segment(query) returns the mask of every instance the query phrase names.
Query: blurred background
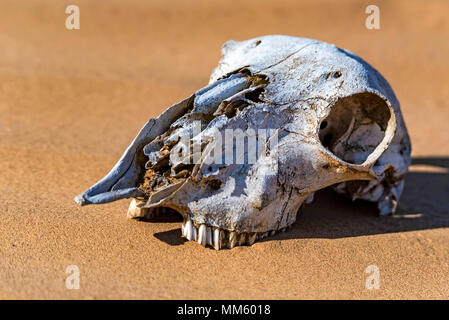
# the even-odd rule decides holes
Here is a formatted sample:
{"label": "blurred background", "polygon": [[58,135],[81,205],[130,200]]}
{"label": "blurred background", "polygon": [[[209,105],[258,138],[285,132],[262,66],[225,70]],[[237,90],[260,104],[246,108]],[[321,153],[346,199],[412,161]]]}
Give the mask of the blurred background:
{"label": "blurred background", "polygon": [[[324,297],[331,298],[392,298],[449,297],[448,243],[449,147],[449,2],[444,0],[360,1],[174,0],[170,1],[70,0],[0,0],[0,218],[2,222],[0,229],[0,298],[47,298],[51,297],[80,298],[302,298]],[[216,253],[188,243],[178,242],[179,223],[152,224],[125,220],[127,200],[101,207],[77,208],[71,199],[108,172],[141,127],[148,119],[207,84],[211,72],[219,60],[221,45],[228,40],[244,40],[266,34],[281,34],[318,39],[352,51],[379,70],[390,83],[399,99],[412,141],[414,162],[399,212],[413,218],[390,221],[376,220],[373,207],[361,208],[369,214],[360,214],[351,204],[327,195],[304,215],[292,232],[254,246]],[[363,270],[370,263],[379,263],[385,280],[385,290],[374,293],[365,291]],[[82,271],[82,290],[69,291],[64,287],[65,265],[78,264]],[[365,27],[366,7],[373,4],[380,8],[380,30],[370,30]],[[65,8],[77,4],[80,9],[80,30],[67,30]],[[334,211],[338,211],[344,219],[338,221]]]}
{"label": "blurred background", "polygon": [[[449,89],[449,22],[447,15],[449,4],[445,0],[427,1],[408,0],[376,2],[380,9],[380,30],[370,30],[365,27],[366,14],[364,9],[373,1],[264,1],[195,1],[120,1],[116,0],[72,1],[1,0],[0,4],[1,14],[0,24],[2,111],[11,111],[1,119],[1,126],[19,126],[21,130],[8,140],[22,139],[26,136],[29,143],[49,141],[56,136],[60,137],[55,147],[78,145],[84,151],[92,146],[92,139],[86,145],[70,132],[60,129],[68,126],[94,139],[96,152],[115,152],[102,142],[106,135],[115,140],[119,153],[130,139],[120,131],[139,127],[147,119],[206,84],[210,73],[220,57],[220,47],[227,40],[243,40],[266,34],[283,34],[318,39],[347,49],[361,56],[381,72],[391,84],[401,103],[413,140],[415,153],[425,149],[438,154],[447,153],[448,137],[441,132],[448,118],[434,114],[446,112]],[[68,31],[65,27],[65,8],[71,4],[79,5],[81,13],[81,29]],[[41,133],[32,133],[24,121],[32,121],[49,129]],[[25,112],[32,112],[35,117],[19,120],[14,118]],[[418,130],[432,130],[438,137],[420,135]],[[119,119],[125,124],[110,132],[111,124]],[[8,110],[4,104],[5,99],[10,102]]]}

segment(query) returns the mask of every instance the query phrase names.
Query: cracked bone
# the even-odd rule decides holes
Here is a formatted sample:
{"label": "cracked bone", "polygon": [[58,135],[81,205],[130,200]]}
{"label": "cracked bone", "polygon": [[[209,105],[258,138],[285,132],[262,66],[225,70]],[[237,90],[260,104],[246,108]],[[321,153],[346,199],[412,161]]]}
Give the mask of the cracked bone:
{"label": "cracked bone", "polygon": [[[185,238],[216,249],[252,244],[256,241],[285,230],[295,222],[299,208],[311,202],[316,191],[330,187],[338,193],[353,199],[362,199],[376,203],[381,216],[394,213],[404,185],[404,177],[410,164],[411,145],[398,100],[389,84],[373,67],[351,52],[320,41],[286,36],[266,36],[239,42],[230,40],[223,47],[221,60],[211,76],[209,84],[146,123],[109,174],[74,200],[82,205],[104,203],[126,198],[133,198],[128,213],[128,217],[141,217],[158,208],[170,208],[184,217],[181,232]],[[238,146],[226,144],[226,134],[229,130],[246,134],[247,145],[238,156]],[[227,152],[236,153],[234,162],[216,162]],[[250,151],[257,149],[256,161],[249,161]],[[264,139],[258,134],[262,128],[268,143],[260,143]]]}

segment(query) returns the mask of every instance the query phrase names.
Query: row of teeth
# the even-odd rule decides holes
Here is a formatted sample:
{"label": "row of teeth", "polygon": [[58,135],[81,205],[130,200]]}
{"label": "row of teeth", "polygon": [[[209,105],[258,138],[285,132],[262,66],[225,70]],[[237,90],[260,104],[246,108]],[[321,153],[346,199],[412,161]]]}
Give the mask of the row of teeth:
{"label": "row of teeth", "polygon": [[[257,232],[241,233],[208,226],[204,224],[197,225],[189,218],[182,223],[182,236],[188,240],[197,242],[204,246],[211,246],[217,250],[224,248],[232,248],[239,245],[252,245],[256,240],[260,240],[276,234],[276,231],[262,232]],[[154,218],[166,214],[169,208],[159,207],[148,209],[139,206],[140,202],[133,199],[127,213],[128,218],[139,218],[137,217]],[[284,232],[286,228],[281,229],[277,232]]]}
{"label": "row of teeth", "polygon": [[[240,233],[232,231],[223,230],[223,229],[211,227],[204,224],[196,226],[192,220],[189,218],[183,222],[181,229],[183,237],[190,241],[195,241],[204,246],[211,246],[217,250],[224,248],[232,249],[234,246],[251,245],[257,240],[263,239],[269,236],[274,236],[277,231],[261,232]],[[284,228],[279,230],[279,232],[284,232],[286,228]]]}

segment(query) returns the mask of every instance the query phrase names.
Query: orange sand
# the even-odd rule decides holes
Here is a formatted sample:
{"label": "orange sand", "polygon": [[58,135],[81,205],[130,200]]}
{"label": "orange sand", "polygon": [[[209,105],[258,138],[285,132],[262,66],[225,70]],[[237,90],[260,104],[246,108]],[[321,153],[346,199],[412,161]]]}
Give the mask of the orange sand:
{"label": "orange sand", "polygon": [[[366,30],[365,23],[367,1],[183,1],[122,1],[114,0],[76,1],[81,10],[81,30],[68,32],[65,27],[65,7],[74,1],[2,0],[0,7],[0,298],[189,298],[200,299],[229,298],[373,298],[449,298],[449,35],[449,2],[441,0],[427,1],[375,1],[381,9],[381,30]],[[326,191],[319,193],[315,202],[304,210],[290,231],[250,246],[217,252],[180,239],[180,222],[147,222],[125,219],[128,200],[102,206],[79,207],[71,199],[107,173],[140,128],[148,119],[207,83],[209,75],[219,58],[221,44],[228,39],[241,40],[265,34],[285,34],[319,39],[348,49],[370,62],[389,80],[400,101],[413,143],[413,163],[397,217],[378,218],[374,206],[366,203],[352,203]],[[68,291],[65,286],[67,265],[77,265],[81,272],[81,289]],[[380,268],[380,290],[365,289],[365,268],[374,264]]]}

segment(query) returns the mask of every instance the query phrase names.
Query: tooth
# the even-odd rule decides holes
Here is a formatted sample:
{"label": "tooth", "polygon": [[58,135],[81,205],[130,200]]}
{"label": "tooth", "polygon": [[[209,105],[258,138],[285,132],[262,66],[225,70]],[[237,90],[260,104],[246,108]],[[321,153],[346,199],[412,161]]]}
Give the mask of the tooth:
{"label": "tooth", "polygon": [[229,231],[229,248],[232,249],[237,243],[237,236],[236,232],[231,231],[230,233]]}
{"label": "tooth", "polygon": [[215,229],[213,232],[213,245],[216,250],[219,250],[221,247],[221,240],[220,229]]}
{"label": "tooth", "polygon": [[132,200],[128,209],[127,213],[127,217],[130,218],[144,217],[148,210],[147,208],[142,208],[138,206],[138,203],[136,199],[132,199]]}
{"label": "tooth", "polygon": [[191,240],[193,239],[193,235],[192,222],[188,217],[185,226],[185,231],[187,240]]}
{"label": "tooth", "polygon": [[206,231],[207,233],[207,229],[206,225],[202,224],[201,224],[198,230],[198,237],[197,242],[202,245],[205,246],[206,246],[207,236]]}
{"label": "tooth", "polygon": [[253,233],[248,236],[248,241],[246,242],[250,245],[251,245],[255,242],[257,235],[257,233]]}
{"label": "tooth", "polygon": [[213,245],[212,239],[212,235],[211,228],[209,227],[207,227],[206,232],[206,244],[209,245]]}
{"label": "tooth", "polygon": [[273,230],[270,232],[270,236],[274,236],[276,232],[274,231],[276,230]]}
{"label": "tooth", "polygon": [[197,229],[192,222],[192,231],[193,229],[192,239],[193,241],[197,241],[197,236],[198,234]]}

